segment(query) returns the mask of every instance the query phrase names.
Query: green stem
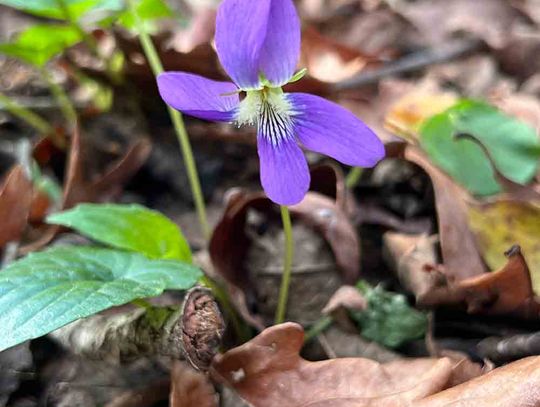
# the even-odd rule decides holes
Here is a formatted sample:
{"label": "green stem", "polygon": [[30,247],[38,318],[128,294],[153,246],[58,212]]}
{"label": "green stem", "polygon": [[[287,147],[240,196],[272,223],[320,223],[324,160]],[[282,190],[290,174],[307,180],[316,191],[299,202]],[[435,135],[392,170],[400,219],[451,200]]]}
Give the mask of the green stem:
{"label": "green stem", "polygon": [[54,97],[68,124],[70,132],[72,131],[76,125],[77,121],[77,114],[75,109],[71,101],[66,93],[62,87],[55,83],[48,70],[44,66],[41,70],[41,74],[47,83],[51,92]]}
{"label": "green stem", "polygon": [[345,180],[346,186],[350,189],[354,188],[358,183],[360,179],[363,172],[363,168],[359,167],[353,167],[347,175]]}
{"label": "green stem", "polygon": [[317,321],[312,325],[305,335],[304,340],[305,344],[311,340],[327,329],[333,322],[333,317],[326,315]]}
{"label": "green stem", "polygon": [[275,317],[275,323],[278,324],[284,322],[285,318],[286,309],[292,269],[292,265],[294,245],[292,234],[292,227],[289,209],[285,206],[280,206],[280,209],[282,220],[285,237],[285,246],[284,267],[279,295],[278,304]]}
{"label": "green stem", "polygon": [[[177,111],[168,106],[168,111],[181,147],[183,157],[192,193],[202,232],[205,238],[209,239],[211,231],[207,219],[205,205],[198,174],[189,138],[183,120],[182,115]],[[153,72],[156,77],[164,71],[162,63],[151,39],[140,19],[136,11],[132,1],[129,1],[129,6],[134,16],[136,27],[143,50]]]}
{"label": "green stem", "polygon": [[0,93],[0,104],[4,106],[10,113],[19,118],[27,123],[35,129],[42,134],[47,135],[54,136],[55,132],[54,128],[44,119],[30,110],[16,102],[6,95]]}

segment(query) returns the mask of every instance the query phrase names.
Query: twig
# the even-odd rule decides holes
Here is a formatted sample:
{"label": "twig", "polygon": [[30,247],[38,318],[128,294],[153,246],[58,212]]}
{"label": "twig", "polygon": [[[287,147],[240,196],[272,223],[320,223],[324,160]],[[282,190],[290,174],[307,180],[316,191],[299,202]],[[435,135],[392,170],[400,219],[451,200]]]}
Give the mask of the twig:
{"label": "twig", "polygon": [[74,353],[93,359],[104,359],[115,363],[132,360],[142,356],[163,355],[178,359],[188,359],[197,369],[205,370],[209,365],[220,344],[224,329],[224,323],[216,303],[209,290],[198,287],[187,293],[181,308],[151,306],[147,308],[138,308],[127,312],[102,314],[76,321],[50,334],[52,338]]}
{"label": "twig", "polygon": [[505,362],[515,360],[529,356],[536,355],[540,355],[540,332],[532,334],[524,334],[516,335],[504,338],[498,337],[490,337],[483,340],[477,345],[479,353],[481,356],[489,359],[495,362]]}
{"label": "twig", "polygon": [[463,56],[479,49],[483,43],[477,39],[455,39],[439,46],[419,51],[388,64],[379,69],[370,71],[362,72],[356,76],[337,83],[332,86],[333,90],[338,91],[356,88],[375,83],[384,78],[417,70],[430,65],[446,61]]}

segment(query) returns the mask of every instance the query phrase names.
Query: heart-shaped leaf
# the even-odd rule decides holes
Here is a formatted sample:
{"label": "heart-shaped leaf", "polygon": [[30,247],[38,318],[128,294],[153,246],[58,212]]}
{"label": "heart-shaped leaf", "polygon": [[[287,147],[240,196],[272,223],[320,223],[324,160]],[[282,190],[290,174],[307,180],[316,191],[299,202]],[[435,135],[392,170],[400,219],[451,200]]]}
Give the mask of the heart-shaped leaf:
{"label": "heart-shaped leaf", "polygon": [[[420,144],[434,162],[470,191],[479,195],[490,195],[502,191],[496,180],[491,162],[482,148],[486,149],[495,165],[502,175],[510,180],[523,185],[531,181],[538,169],[540,154],[540,143],[534,129],[525,123],[507,115],[495,108],[484,103],[470,100],[463,100],[443,113],[434,116],[425,122],[420,131]],[[459,135],[470,136],[465,138]]]}
{"label": "heart-shaped leaf", "polygon": [[139,252],[150,258],[172,259],[191,262],[191,253],[188,243],[177,225],[160,213],[138,205],[100,204],[81,204],[73,209],[52,215],[47,218],[47,222],[69,227],[94,240],[117,248]]}
{"label": "heart-shaped leaf", "polygon": [[0,272],[0,325],[2,329],[0,336],[0,351],[29,339],[46,334],[75,320],[86,317],[111,307],[121,305],[139,298],[157,296],[167,289],[187,289],[193,286],[203,274],[195,266],[172,260],[151,260],[137,253],[89,247],[57,247],[46,251],[32,254],[10,265]]}

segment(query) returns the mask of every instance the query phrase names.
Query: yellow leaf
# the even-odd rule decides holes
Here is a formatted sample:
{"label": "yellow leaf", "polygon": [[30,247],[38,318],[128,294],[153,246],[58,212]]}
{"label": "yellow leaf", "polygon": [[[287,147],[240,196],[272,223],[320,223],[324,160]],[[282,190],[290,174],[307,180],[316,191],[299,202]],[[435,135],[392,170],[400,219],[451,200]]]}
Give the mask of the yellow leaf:
{"label": "yellow leaf", "polygon": [[385,118],[385,128],[397,135],[406,139],[411,142],[415,142],[418,137],[418,131],[421,125],[425,120],[434,115],[442,112],[455,104],[459,100],[455,94],[448,92],[438,92],[421,89],[408,93],[399,99],[396,103],[392,105]]}
{"label": "yellow leaf", "polygon": [[534,290],[536,294],[540,294],[540,207],[533,204],[507,200],[489,204],[469,206],[469,219],[471,228],[475,234],[485,261],[492,270],[496,270],[502,267],[506,262],[504,252],[514,244],[520,245],[530,270]]}

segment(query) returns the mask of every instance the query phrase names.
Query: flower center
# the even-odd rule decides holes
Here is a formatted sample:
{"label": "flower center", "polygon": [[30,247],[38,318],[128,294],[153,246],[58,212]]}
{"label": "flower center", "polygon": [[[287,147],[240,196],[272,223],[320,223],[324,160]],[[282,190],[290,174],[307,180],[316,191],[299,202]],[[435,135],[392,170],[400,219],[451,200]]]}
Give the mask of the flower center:
{"label": "flower center", "polygon": [[272,144],[277,145],[284,139],[292,136],[293,118],[295,113],[291,105],[286,96],[280,88],[270,88],[266,87],[260,90],[247,91],[246,96],[241,102],[236,115],[235,121],[239,126],[248,124],[257,126],[259,134],[270,140]]}

